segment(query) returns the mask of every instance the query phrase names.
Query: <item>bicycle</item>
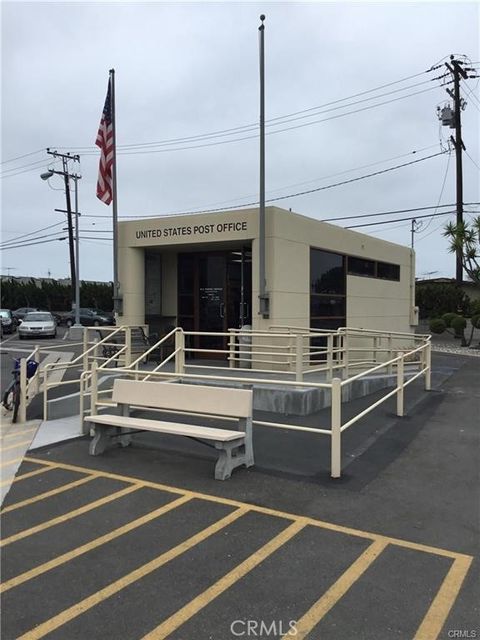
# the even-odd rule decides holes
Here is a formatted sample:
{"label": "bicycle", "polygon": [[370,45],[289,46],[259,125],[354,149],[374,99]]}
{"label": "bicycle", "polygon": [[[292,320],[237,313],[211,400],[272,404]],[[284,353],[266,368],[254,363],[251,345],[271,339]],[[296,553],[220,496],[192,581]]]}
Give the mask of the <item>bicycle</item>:
{"label": "bicycle", "polygon": [[[12,423],[16,423],[17,419],[20,402],[20,359],[14,359],[15,365],[12,371],[13,379],[5,391],[3,397],[2,405],[9,411],[12,411]],[[33,377],[38,367],[38,363],[34,360],[27,360],[27,379]]]}

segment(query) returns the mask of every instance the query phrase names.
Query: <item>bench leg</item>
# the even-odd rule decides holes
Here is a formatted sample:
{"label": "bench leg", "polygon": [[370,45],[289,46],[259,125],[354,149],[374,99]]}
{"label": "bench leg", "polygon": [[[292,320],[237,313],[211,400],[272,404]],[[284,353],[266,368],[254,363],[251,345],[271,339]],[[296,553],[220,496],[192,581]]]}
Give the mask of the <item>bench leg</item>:
{"label": "bench leg", "polygon": [[131,434],[126,433],[126,434],[122,433],[123,429],[121,427],[117,427],[119,428],[116,428],[117,434],[115,438],[115,439],[123,448],[127,447],[131,444],[132,438]]}
{"label": "bench leg", "polygon": [[253,466],[253,452],[247,453],[245,444],[245,452],[243,451],[245,442],[239,443],[234,441],[232,442],[219,442],[215,445],[219,452],[219,456],[215,468],[215,479],[220,480],[225,480],[230,478],[232,471],[237,467],[244,465],[247,467]]}
{"label": "bench leg", "polygon": [[94,430],[95,434],[90,444],[89,450],[89,454],[93,456],[100,455],[104,452],[108,445],[111,438],[108,435],[108,427],[101,425],[94,425]]}

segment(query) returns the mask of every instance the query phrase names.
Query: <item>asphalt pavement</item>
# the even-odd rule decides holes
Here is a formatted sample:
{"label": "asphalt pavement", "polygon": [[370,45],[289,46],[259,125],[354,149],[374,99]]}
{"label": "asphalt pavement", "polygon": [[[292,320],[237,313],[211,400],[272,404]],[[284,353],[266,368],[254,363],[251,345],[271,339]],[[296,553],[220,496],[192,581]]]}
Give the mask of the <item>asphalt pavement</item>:
{"label": "asphalt pavement", "polygon": [[225,640],[238,637],[303,638],[318,640],[429,640],[479,636],[479,511],[478,418],[480,407],[477,358],[438,355],[435,367],[444,374],[436,389],[416,404],[411,396],[409,414],[396,420],[386,410],[375,418],[388,427],[373,432],[340,481],[289,474],[265,468],[236,471],[228,482],[214,481],[211,457],[148,446],[140,441],[127,449],[113,448],[101,457],[89,457],[86,438],[30,452],[5,502],[2,519],[3,539],[2,638],[114,639],[159,638]]}

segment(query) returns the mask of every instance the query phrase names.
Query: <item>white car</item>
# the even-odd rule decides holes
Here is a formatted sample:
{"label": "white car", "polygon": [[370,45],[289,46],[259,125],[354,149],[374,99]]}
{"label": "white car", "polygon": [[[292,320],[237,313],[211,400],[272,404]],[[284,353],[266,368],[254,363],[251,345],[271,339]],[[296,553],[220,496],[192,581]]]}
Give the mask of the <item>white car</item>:
{"label": "white car", "polygon": [[51,337],[55,338],[57,334],[57,327],[55,319],[51,313],[47,312],[30,312],[25,315],[18,328],[19,339],[40,336]]}

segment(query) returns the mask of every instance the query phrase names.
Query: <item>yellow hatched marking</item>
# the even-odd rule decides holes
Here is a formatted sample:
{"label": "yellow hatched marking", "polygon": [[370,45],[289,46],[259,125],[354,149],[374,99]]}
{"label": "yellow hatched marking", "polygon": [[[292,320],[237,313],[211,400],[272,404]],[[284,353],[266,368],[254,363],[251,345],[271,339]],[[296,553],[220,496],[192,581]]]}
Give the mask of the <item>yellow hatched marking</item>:
{"label": "yellow hatched marking", "polygon": [[34,434],[38,428],[39,427],[35,427],[35,428],[28,429],[16,431],[17,432],[8,433],[5,435],[1,434],[2,441],[3,440],[18,437],[21,435],[30,434]]}
{"label": "yellow hatched marking", "polygon": [[[357,559],[335,582],[304,615],[295,624],[296,632],[295,638],[298,640],[303,640],[307,635],[329,611],[345,594],[350,588],[363,574],[375,560],[383,551],[388,544],[385,540],[377,540],[370,545]],[[291,635],[287,634],[283,636],[283,640],[288,639]]]}
{"label": "yellow hatched marking", "polygon": [[67,562],[133,530],[190,501],[191,497],[185,496],[177,499],[151,512],[83,545],[74,549],[17,576],[3,583],[0,587],[0,593],[4,592]]}
{"label": "yellow hatched marking", "polygon": [[294,536],[308,524],[300,518],[288,527],[211,586],[145,636],[141,640],[160,640],[167,637],[236,582],[243,577]]}
{"label": "yellow hatched marking", "polygon": [[414,640],[435,640],[439,635],[453,605],[458,596],[460,589],[472,562],[473,558],[458,557],[453,563],[419,628],[414,636]]}
{"label": "yellow hatched marking", "polygon": [[249,509],[241,508],[229,514],[173,548],[147,563],[72,606],[20,636],[17,640],[36,640],[43,637],[73,619],[84,613],[84,612],[149,574],[190,549],[233,522],[246,513]]}
{"label": "yellow hatched marking", "polygon": [[39,469],[17,476],[11,480],[7,480],[0,483],[0,487],[16,482],[50,471],[55,467],[45,467],[40,469]]}
{"label": "yellow hatched marking", "polygon": [[0,541],[0,547],[13,543],[19,540],[76,517],[110,502],[141,488],[141,485],[132,485],[112,494],[106,496],[93,502],[87,504],[79,508],[30,528],[13,535]]}
{"label": "yellow hatched marking", "polygon": [[182,495],[186,495],[208,501],[227,505],[238,508],[246,507],[253,511],[294,521],[300,518],[310,525],[366,539],[384,541],[402,547],[455,559],[460,557],[471,560],[471,556],[444,549],[365,531],[312,518],[308,518],[294,514],[274,509],[251,504],[235,500],[169,486],[132,477],[105,472],[100,472],[88,468],[45,460],[26,457],[26,461],[64,469],[86,473],[97,473],[103,477],[125,482],[136,483],[143,486]]}
{"label": "yellow hatched marking", "polygon": [[31,439],[27,440],[25,440],[8,446],[6,447],[1,447],[0,450],[0,454],[3,454],[3,452],[15,449],[17,449],[26,445],[30,445],[31,443]]}
{"label": "yellow hatched marking", "polygon": [[35,496],[13,504],[3,509],[2,513],[4,514],[50,497],[64,492],[87,483],[99,477],[95,475],[85,477]]}

